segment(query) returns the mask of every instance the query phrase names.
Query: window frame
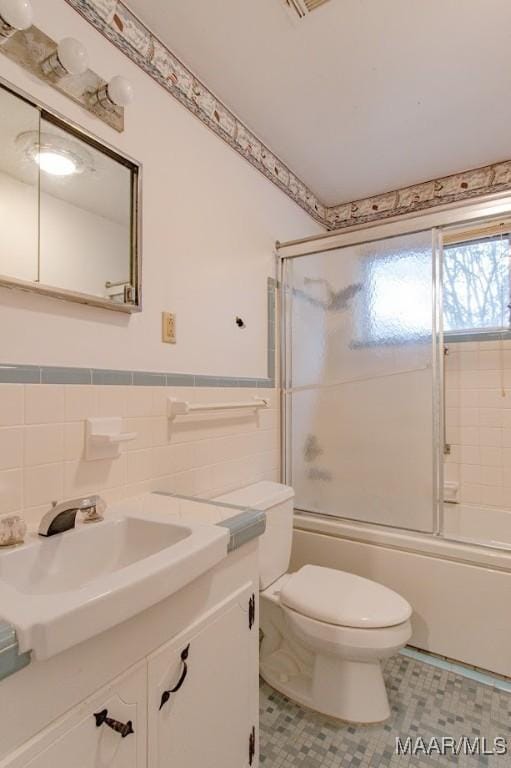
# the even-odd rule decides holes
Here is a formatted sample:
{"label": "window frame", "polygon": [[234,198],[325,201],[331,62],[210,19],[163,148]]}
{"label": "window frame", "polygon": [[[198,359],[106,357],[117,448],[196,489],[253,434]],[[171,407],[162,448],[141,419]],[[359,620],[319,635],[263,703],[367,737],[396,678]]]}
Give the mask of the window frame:
{"label": "window frame", "polygon": [[[442,289],[444,293],[445,255],[446,249],[469,244],[475,244],[487,241],[500,241],[504,235],[508,241],[510,252],[507,269],[508,277],[508,327],[500,326],[477,327],[457,330],[443,330],[444,343],[454,343],[507,340],[511,339],[511,226],[502,222],[496,226],[479,229],[473,229],[458,233],[459,235],[443,237],[441,246],[442,250],[442,272],[441,277]],[[444,300],[442,304],[444,310],[445,306]]]}

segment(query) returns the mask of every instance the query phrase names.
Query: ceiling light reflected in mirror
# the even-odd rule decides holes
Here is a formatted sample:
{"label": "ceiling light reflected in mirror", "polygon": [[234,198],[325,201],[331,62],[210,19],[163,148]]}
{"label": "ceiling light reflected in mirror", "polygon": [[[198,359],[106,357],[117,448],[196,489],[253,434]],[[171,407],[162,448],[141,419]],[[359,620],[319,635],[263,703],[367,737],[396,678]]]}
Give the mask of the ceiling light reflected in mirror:
{"label": "ceiling light reflected in mirror", "polygon": [[34,159],[42,171],[58,176],[64,176],[71,175],[77,172],[77,166],[71,158],[59,152],[45,150],[35,154]]}
{"label": "ceiling light reflected in mirror", "polygon": [[78,144],[69,138],[47,132],[29,131],[17,135],[16,144],[23,154],[38,165],[43,172],[56,176],[68,176],[85,172],[94,172],[95,168],[91,154],[85,148],[82,143]]}

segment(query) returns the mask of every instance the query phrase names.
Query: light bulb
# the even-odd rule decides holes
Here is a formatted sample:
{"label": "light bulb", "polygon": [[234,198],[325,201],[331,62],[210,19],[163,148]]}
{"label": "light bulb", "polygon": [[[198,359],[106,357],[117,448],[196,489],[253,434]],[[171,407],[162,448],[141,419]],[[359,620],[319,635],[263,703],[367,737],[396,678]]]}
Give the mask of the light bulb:
{"label": "light bulb", "polygon": [[77,172],[77,167],[73,159],[66,155],[59,152],[48,150],[42,150],[36,154],[34,158],[41,170],[52,175],[59,176],[66,176],[71,175]]}
{"label": "light bulb", "polygon": [[85,47],[80,41],[70,37],[66,37],[61,40],[57,49],[57,55],[61,65],[70,75],[79,75],[84,73],[88,67],[88,55]]}
{"label": "light bulb", "polygon": [[98,104],[104,109],[110,112],[114,111],[116,107],[124,107],[133,101],[134,94],[132,85],[127,79],[118,75],[112,78],[108,84],[105,84],[90,96],[91,104]]}
{"label": "light bulb", "polygon": [[32,24],[33,18],[33,10],[30,0],[0,0],[0,42],[4,42],[16,32],[22,30],[29,28]]}
{"label": "light bulb", "polygon": [[112,78],[108,84],[107,89],[107,94],[110,100],[117,106],[126,106],[132,102],[134,97],[133,87],[127,79],[118,75]]}
{"label": "light bulb", "polygon": [[57,50],[55,51],[41,63],[41,67],[44,73],[48,76],[56,77],[59,79],[69,75],[81,75],[88,69],[88,55],[85,47],[78,39],[68,37],[62,39],[58,45]]}

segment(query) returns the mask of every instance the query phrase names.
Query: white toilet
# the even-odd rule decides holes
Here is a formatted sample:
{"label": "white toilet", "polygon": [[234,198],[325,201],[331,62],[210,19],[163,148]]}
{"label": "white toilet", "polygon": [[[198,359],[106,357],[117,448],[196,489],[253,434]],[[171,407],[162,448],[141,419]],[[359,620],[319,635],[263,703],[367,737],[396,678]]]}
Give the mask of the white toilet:
{"label": "white toilet", "polygon": [[260,482],[219,497],[217,501],[266,511],[267,518],[266,531],[260,540],[260,623],[263,636],[260,655],[260,674],[266,682],[293,700],[319,712],[346,721],[361,723],[382,722],[389,716],[390,710],[380,662],[397,653],[411,638],[411,607],[403,597],[376,582],[345,572],[308,564],[293,574],[287,573],[291,553],[294,493],[291,487],[271,482]]}

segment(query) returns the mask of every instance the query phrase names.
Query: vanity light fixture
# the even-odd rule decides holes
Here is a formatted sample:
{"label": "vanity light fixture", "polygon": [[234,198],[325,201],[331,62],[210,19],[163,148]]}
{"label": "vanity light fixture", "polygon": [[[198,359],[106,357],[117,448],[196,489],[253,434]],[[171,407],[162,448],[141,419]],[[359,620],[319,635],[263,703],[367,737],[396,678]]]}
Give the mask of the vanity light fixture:
{"label": "vanity light fixture", "polygon": [[112,111],[117,107],[125,107],[133,101],[134,95],[133,88],[129,80],[121,76],[117,75],[112,78],[109,82],[92,95],[91,101],[99,103],[102,107],[108,111]]}
{"label": "vanity light fixture", "polygon": [[89,67],[87,50],[81,40],[71,37],[65,37],[58,42],[32,23],[32,0],[0,0],[0,56],[2,54],[37,78],[69,98],[107,125],[120,133],[124,130],[125,111],[124,107],[133,100],[133,89],[131,83],[123,77],[115,76],[108,82]]}
{"label": "vanity light fixture", "polygon": [[32,25],[33,17],[33,10],[30,0],[0,0],[0,45],[4,43],[18,31],[27,29]]}
{"label": "vanity light fixture", "polygon": [[82,75],[88,68],[88,55],[85,46],[77,39],[70,37],[66,37],[61,40],[56,50],[42,62],[41,67],[45,75],[49,76],[52,75],[60,79],[68,75]]}

